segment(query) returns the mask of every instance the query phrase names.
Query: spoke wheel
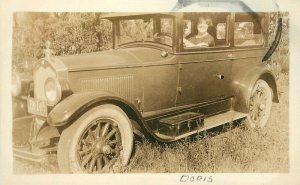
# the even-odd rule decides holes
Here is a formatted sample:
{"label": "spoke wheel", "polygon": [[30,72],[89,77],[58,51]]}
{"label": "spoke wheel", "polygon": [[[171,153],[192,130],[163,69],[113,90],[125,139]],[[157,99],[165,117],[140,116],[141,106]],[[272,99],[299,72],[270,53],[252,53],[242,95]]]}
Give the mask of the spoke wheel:
{"label": "spoke wheel", "polygon": [[58,147],[58,163],[62,172],[73,173],[97,173],[110,172],[114,171],[114,167],[120,165],[124,166],[128,163],[131,155],[133,144],[133,134],[130,122],[125,113],[119,108],[113,105],[102,105],[104,106],[97,107],[88,112],[81,117],[62,133]]}
{"label": "spoke wheel", "polygon": [[272,103],[272,92],[269,86],[266,82],[262,80],[258,80],[255,85],[252,91],[251,96],[249,100],[249,114],[246,120],[246,125],[252,129],[260,128],[264,127],[267,122],[270,115]]}
{"label": "spoke wheel", "polygon": [[90,173],[105,170],[103,169],[108,169],[115,163],[119,156],[122,149],[121,141],[121,137],[120,133],[118,129],[118,125],[113,120],[103,119],[100,118],[94,121],[85,131],[79,141],[77,145],[77,156],[81,166],[84,170]]}

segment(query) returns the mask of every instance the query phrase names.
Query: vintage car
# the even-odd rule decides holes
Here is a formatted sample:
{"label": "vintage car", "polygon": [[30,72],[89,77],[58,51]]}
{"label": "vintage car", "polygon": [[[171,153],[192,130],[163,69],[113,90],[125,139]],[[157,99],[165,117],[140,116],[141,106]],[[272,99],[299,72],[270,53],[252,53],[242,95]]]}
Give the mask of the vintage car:
{"label": "vintage car", "polygon": [[[264,62],[275,48],[268,48],[269,13],[245,13],[217,12],[213,13],[113,13],[104,15],[103,19],[111,20],[113,31],[113,49],[94,53],[63,56],[54,56],[48,55],[40,60],[34,70],[32,91],[27,97],[27,107],[32,121],[21,125],[22,134],[14,134],[14,156],[34,161],[42,161],[49,155],[56,154],[60,170],[65,173],[103,172],[112,170],[115,166],[128,164],[132,154],[135,134],[160,143],[170,143],[220,125],[237,120],[244,120],[248,128],[257,129],[265,126],[270,114],[272,102],[279,102],[275,78]],[[14,88],[21,89],[24,84],[14,80]],[[16,89],[14,96],[19,96],[22,91]],[[279,41],[280,34],[274,42]],[[14,132],[18,132],[15,124]],[[205,44],[208,39],[211,44]],[[194,43],[199,40],[201,44]]]}

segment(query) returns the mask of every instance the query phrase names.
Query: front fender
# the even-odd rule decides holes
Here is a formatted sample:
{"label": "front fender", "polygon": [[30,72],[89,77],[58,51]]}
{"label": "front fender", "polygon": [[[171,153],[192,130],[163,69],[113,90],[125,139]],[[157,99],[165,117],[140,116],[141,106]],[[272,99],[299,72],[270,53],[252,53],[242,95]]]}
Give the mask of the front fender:
{"label": "front fender", "polygon": [[[94,107],[104,103],[106,102],[115,101],[124,103],[128,105],[131,104],[125,100],[124,101],[121,97],[115,96],[110,93],[102,91],[91,91],[89,92],[85,92],[75,93],[69,96],[61,102],[54,107],[49,114],[47,120],[48,123],[53,126],[62,126],[72,122],[79,117],[84,113]],[[133,105],[129,106],[133,108]]]}
{"label": "front fender", "polygon": [[252,90],[257,80],[261,79],[266,81],[271,88],[273,92],[273,102],[279,102],[279,98],[278,95],[276,82],[275,78],[272,72],[266,67],[263,67],[259,66],[257,67],[253,67],[250,71],[249,69],[244,71],[244,70],[241,71],[234,77],[232,85],[234,90],[234,97],[233,106],[234,110],[247,113],[248,111],[249,113],[249,98],[250,100]]}
{"label": "front fender", "polygon": [[142,116],[139,111],[135,107],[135,106],[123,99],[117,96],[112,96],[111,93],[95,91],[93,92],[86,92],[76,93],[71,95],[55,106],[49,114],[47,120],[48,124],[55,127],[66,126],[73,123],[73,122],[87,111],[94,107],[98,106],[105,103],[112,104],[119,106],[127,115],[132,121],[134,127],[138,126],[140,130],[145,137],[150,139],[154,141],[162,142],[166,141],[162,138],[160,138],[154,134],[149,126],[145,122]]}

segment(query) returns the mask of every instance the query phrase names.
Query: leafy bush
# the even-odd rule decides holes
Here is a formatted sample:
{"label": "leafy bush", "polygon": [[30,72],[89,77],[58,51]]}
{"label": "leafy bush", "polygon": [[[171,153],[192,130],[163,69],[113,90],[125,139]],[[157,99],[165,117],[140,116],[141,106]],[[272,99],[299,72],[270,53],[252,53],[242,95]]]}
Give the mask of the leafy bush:
{"label": "leafy bush", "polygon": [[34,64],[34,61],[44,56],[44,51],[47,41],[51,41],[51,49],[55,51],[54,55],[76,54],[105,50],[111,48],[112,38],[112,26],[110,21],[101,19],[102,13],[42,13],[22,12],[14,13],[13,36],[13,49],[12,62],[15,70],[19,71],[30,70]]}

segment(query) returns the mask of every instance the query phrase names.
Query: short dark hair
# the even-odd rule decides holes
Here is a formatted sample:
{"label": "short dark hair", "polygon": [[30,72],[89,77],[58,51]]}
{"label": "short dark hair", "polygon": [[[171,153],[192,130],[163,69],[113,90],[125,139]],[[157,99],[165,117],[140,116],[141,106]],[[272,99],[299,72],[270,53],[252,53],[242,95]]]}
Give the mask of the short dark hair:
{"label": "short dark hair", "polygon": [[211,18],[206,16],[202,16],[198,18],[198,23],[197,24],[201,23],[200,22],[200,20],[204,20],[208,26],[213,26],[213,22]]}

